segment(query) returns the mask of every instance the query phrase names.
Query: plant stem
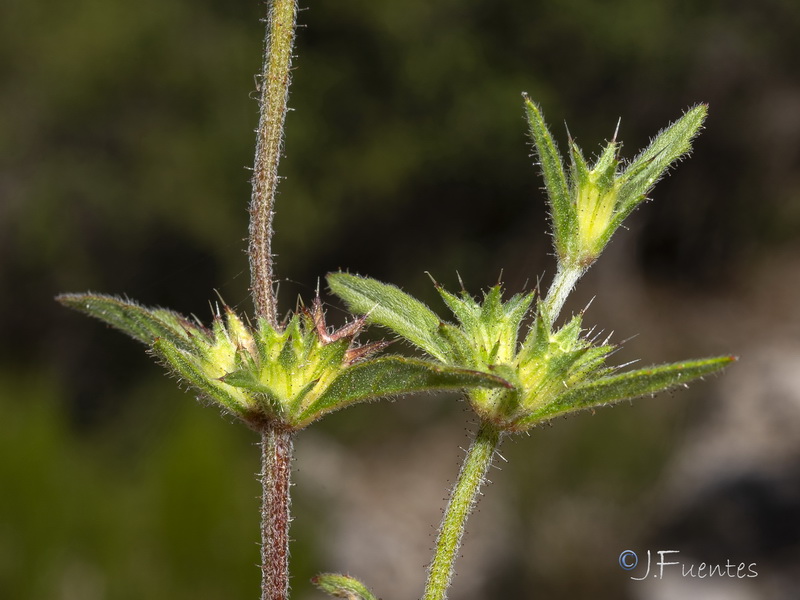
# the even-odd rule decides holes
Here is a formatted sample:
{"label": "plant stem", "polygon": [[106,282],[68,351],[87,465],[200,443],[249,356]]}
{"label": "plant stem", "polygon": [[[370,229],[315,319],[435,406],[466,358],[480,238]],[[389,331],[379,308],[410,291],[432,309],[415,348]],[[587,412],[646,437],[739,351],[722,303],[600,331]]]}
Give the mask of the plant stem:
{"label": "plant stem", "polygon": [[550,287],[544,303],[544,310],[552,327],[555,322],[567,298],[582,275],[585,273],[586,269],[578,266],[559,264],[557,272]]}
{"label": "plant stem", "polygon": [[430,566],[423,600],[444,600],[453,575],[453,567],[463,536],[467,520],[476,502],[478,494],[501,438],[501,432],[491,424],[484,421],[467,453],[456,483],[452,490],[447,508],[437,538],[434,558]]}
{"label": "plant stem", "polygon": [[290,80],[290,71],[297,12],[296,0],[272,0],[269,11],[262,72],[260,82],[260,117],[258,126],[250,208],[249,253],[251,272],[251,288],[257,317],[264,317],[272,326],[277,327],[277,311],[274,291],[273,258],[271,247],[275,196],[278,182],[278,166],[283,146],[283,134]]}
{"label": "plant stem", "polygon": [[262,600],[284,600],[288,599],[289,581],[288,569],[289,547],[288,529],[290,521],[290,474],[293,444],[291,431],[271,426],[267,426],[262,432],[262,470],[261,475],[262,489],[261,522]]}
{"label": "plant stem", "polygon": [[[251,289],[257,318],[265,318],[272,327],[277,328],[277,302],[274,289],[272,242],[274,206],[278,181],[278,167],[283,147],[284,123],[286,117],[292,53],[296,24],[297,7],[296,0],[271,0],[268,13],[263,65],[259,86],[259,114],[250,206],[249,245],[248,251],[251,271]],[[289,550],[290,496],[289,491],[292,454],[292,434],[289,430],[268,424],[262,431],[262,446],[261,565],[262,571],[261,600],[287,600],[289,587]]]}

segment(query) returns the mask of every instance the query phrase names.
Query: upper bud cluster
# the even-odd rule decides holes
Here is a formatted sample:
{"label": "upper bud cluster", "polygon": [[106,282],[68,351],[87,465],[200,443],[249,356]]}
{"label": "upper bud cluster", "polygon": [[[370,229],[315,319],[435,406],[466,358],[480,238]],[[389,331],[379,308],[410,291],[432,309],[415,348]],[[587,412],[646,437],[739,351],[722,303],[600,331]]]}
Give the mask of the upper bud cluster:
{"label": "upper bud cluster", "polygon": [[689,152],[692,140],[699,131],[707,113],[707,105],[697,105],[686,112],[682,117],[658,134],[646,149],[629,163],[623,164],[619,158],[620,143],[614,138],[606,146],[595,163],[591,167],[573,139],[569,140],[570,167],[567,171],[539,107],[525,96],[526,110],[530,131],[546,185],[553,229],[554,241],[560,264],[584,270],[595,261],[622,222],[646,197],[655,184],[673,164]]}

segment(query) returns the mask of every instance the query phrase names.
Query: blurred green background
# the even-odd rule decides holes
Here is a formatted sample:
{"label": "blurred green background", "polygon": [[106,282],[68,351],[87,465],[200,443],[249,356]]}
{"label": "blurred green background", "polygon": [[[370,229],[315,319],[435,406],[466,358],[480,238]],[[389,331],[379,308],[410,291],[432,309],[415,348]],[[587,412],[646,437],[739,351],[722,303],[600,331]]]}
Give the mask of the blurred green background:
{"label": "blurred green background", "polygon": [[[541,182],[525,135],[521,91],[540,102],[563,148],[565,123],[587,152],[612,135],[618,119],[628,159],[688,105],[708,101],[711,116],[693,154],[633,217],[580,287],[568,310],[578,310],[597,296],[585,319],[627,342],[618,361],[641,357],[645,363],[732,352],[744,357],[728,374],[677,394],[566,420],[505,444],[505,462],[472,520],[453,596],[460,599],[595,598],[662,598],[664,588],[635,586],[616,563],[620,550],[669,546],[670,510],[682,490],[681,451],[702,463],[710,455],[692,441],[747,388],[756,400],[778,376],[753,356],[800,357],[800,253],[800,4],[793,0],[616,0],[610,1],[344,0],[332,3],[302,1],[275,238],[282,312],[311,297],[323,274],[341,267],[396,283],[440,309],[425,270],[453,289],[460,278],[476,294],[501,277],[511,293],[550,279],[553,267]],[[210,0],[76,0],[72,2],[5,0],[0,6],[0,591],[0,599],[84,600],[257,598],[257,437],[178,389],[135,343],[52,302],[59,291],[116,293],[207,319],[218,294],[241,312],[250,312],[246,247],[248,182],[257,112],[254,75],[260,68],[263,3]],[[328,418],[297,438],[292,561],[294,599],[321,598],[306,581],[319,570],[345,570],[366,579],[385,600],[418,597],[446,489],[454,477],[472,419],[455,397],[440,395],[358,407]],[[760,578],[735,584],[759,598],[783,598],[772,584],[800,564],[797,430],[800,383],[792,380],[783,397],[796,411],[765,428],[766,439],[786,442],[774,480],[790,483],[781,545],[770,535],[727,543],[711,530],[723,558],[760,563]],[[721,456],[756,439],[741,428]],[[335,299],[327,297],[331,322],[346,318]],[[750,474],[777,455],[755,453]]]}

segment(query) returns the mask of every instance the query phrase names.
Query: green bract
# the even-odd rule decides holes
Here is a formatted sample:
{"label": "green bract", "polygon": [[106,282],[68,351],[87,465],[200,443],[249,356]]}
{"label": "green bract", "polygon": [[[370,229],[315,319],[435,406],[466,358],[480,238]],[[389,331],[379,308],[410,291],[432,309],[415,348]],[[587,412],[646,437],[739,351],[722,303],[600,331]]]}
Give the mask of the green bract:
{"label": "green bract", "polygon": [[201,393],[257,430],[269,425],[295,430],[302,428],[323,415],[353,403],[412,391],[467,388],[472,386],[511,387],[508,383],[494,374],[397,356],[373,357],[387,345],[382,342],[360,346],[353,340],[363,327],[364,319],[358,319],[337,331],[329,332],[325,324],[321,303],[315,299],[311,309],[292,316],[284,328],[276,330],[262,318],[252,330],[228,307],[215,317],[210,329],[169,310],[146,308],[130,301],[104,295],[68,294],[57,297],[61,303],[100,319],[148,345],[167,367]]}
{"label": "green bract", "polygon": [[707,114],[707,106],[701,104],[690,109],[681,118],[658,134],[647,148],[628,164],[623,165],[618,157],[621,144],[613,137],[592,167],[588,164],[580,148],[570,139],[569,145],[571,165],[567,175],[560,155],[539,107],[525,96],[526,111],[530,130],[548,193],[555,246],[561,264],[584,269],[596,260],[622,221],[643,201],[655,184],[674,163],[689,152],[692,140],[698,133]]}
{"label": "green bract", "polygon": [[464,292],[456,296],[437,286],[440,295],[457,319],[457,325],[443,321],[425,305],[394,286],[346,273],[328,274],[328,282],[332,291],[343,299],[353,312],[366,314],[369,321],[384,326],[421,349],[445,365],[496,374],[513,385],[511,389],[471,389],[466,392],[471,405],[483,420],[504,431],[520,431],[559,415],[657,392],[692,380],[718,370],[732,361],[733,357],[721,357],[661,365],[621,373],[606,364],[605,359],[615,347],[606,343],[597,345],[583,335],[582,315],[575,316],[562,328],[554,329],[541,307],[526,335],[520,340],[523,321],[530,311],[535,294],[514,295],[504,303],[500,285],[491,287],[480,303]]}

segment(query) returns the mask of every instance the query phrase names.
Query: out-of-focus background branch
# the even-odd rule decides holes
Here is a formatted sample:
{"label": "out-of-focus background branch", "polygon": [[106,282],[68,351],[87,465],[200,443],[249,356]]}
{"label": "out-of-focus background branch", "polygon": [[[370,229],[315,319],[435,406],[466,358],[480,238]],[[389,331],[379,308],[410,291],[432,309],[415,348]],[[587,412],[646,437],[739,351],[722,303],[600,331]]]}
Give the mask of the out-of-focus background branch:
{"label": "out-of-focus background branch", "polygon": [[[618,120],[629,159],[659,129],[697,101],[710,103],[710,118],[691,158],[658,187],[582,283],[567,311],[579,310],[596,296],[584,320],[628,340],[618,358],[653,362],[731,352],[742,357],[726,374],[678,393],[564,420],[507,443],[487,494],[471,522],[452,597],[461,599],[632,598],[793,598],[800,581],[800,252],[800,5],[792,1],[651,1],[346,0],[303,3],[276,224],[282,312],[312,297],[320,276],[339,267],[398,283],[445,314],[424,271],[457,289],[456,271],[473,294],[502,278],[511,293],[553,276],[541,182],[525,135],[521,91],[540,102],[563,148],[567,141],[563,121],[586,150],[611,137]],[[62,291],[118,293],[208,319],[217,294],[243,312],[250,312],[246,255],[248,175],[258,110],[253,99],[262,46],[259,3],[173,0],[8,1],[0,6],[0,589],[1,598],[48,600],[253,598],[258,587],[256,438],[169,382],[137,344],[52,302]],[[320,598],[305,582],[318,570],[342,570],[363,577],[386,600],[417,598],[447,486],[453,480],[472,419],[455,397],[440,395],[358,407],[330,417],[298,437],[294,494],[293,598]],[[678,549],[685,563],[757,563],[758,577],[631,581],[616,559],[623,549]],[[345,318],[337,301],[327,297],[332,322]]]}

